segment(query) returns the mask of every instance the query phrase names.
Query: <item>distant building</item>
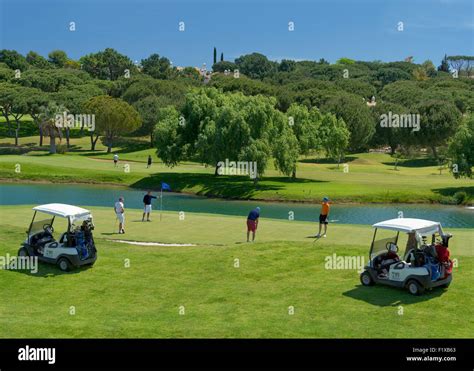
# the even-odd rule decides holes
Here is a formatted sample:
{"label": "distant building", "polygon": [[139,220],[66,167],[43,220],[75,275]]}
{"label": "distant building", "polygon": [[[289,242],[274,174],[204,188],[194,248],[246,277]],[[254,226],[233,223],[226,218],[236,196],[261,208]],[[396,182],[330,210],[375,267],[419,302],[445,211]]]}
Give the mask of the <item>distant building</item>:
{"label": "distant building", "polygon": [[376,106],[376,103],[375,96],[371,96],[373,97],[370,99],[371,100],[366,102],[367,106],[372,107]]}
{"label": "distant building", "polygon": [[[197,71],[202,78],[203,78],[203,81],[206,85],[211,79],[211,75],[212,75],[211,71],[207,71],[205,64],[203,64],[203,67],[191,67],[196,71]],[[176,70],[179,72],[183,71],[185,68],[186,67],[178,66],[177,65]]]}

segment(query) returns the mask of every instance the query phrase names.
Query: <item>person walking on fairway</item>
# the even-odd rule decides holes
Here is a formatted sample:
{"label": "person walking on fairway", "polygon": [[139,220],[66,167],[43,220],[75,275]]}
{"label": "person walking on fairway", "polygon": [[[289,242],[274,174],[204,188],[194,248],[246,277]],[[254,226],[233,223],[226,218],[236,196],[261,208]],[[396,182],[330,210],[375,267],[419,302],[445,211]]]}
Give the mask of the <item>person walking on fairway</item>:
{"label": "person walking on fairway", "polygon": [[114,209],[116,216],[116,217],[119,222],[119,234],[123,234],[125,233],[124,228],[125,219],[124,208],[124,198],[120,197],[118,201],[115,204]]}
{"label": "person walking on fairway", "polygon": [[117,167],[118,160],[119,158],[118,154],[114,154],[113,159],[114,163],[114,167]]}
{"label": "person walking on fairway", "polygon": [[147,221],[150,222],[150,215],[152,208],[151,204],[152,200],[152,199],[156,199],[157,197],[151,195],[151,191],[148,191],[146,195],[144,196],[143,200],[144,206],[144,210],[142,218],[142,222],[144,222],[145,216],[146,214],[147,218]]}
{"label": "person walking on fairway", "polygon": [[256,207],[255,209],[251,210],[249,214],[248,213],[247,224],[247,242],[251,242],[249,240],[250,232],[252,232],[252,242],[254,241],[257,227],[258,227],[259,218],[260,214],[260,207]]}
{"label": "person walking on fairway", "polygon": [[319,218],[319,231],[316,237],[319,238],[321,237],[321,233],[322,227],[324,224],[324,234],[322,235],[325,239],[326,235],[328,222],[329,211],[330,211],[329,199],[328,197],[324,197],[322,201],[321,208],[321,212]]}
{"label": "person walking on fairway", "polygon": [[152,163],[152,158],[150,154],[148,157],[147,164],[147,168],[150,168]]}

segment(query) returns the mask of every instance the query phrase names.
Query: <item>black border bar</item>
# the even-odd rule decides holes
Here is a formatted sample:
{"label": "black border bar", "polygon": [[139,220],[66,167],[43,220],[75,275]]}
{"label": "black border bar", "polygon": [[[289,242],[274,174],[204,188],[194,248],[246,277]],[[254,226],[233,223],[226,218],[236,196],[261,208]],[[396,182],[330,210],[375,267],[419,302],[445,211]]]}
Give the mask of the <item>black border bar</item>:
{"label": "black border bar", "polygon": [[[0,339],[0,371],[6,371],[14,369],[42,369],[46,370],[69,369],[127,369],[131,370],[148,369],[319,369],[370,369],[386,370],[390,369],[443,370],[453,369],[474,370],[474,339],[468,339],[286,339],[141,339]],[[28,346],[32,348],[55,348],[55,364],[50,364],[46,361],[22,361],[18,359],[19,349]],[[456,360],[435,361],[428,359],[408,362],[407,357],[456,357]]]}

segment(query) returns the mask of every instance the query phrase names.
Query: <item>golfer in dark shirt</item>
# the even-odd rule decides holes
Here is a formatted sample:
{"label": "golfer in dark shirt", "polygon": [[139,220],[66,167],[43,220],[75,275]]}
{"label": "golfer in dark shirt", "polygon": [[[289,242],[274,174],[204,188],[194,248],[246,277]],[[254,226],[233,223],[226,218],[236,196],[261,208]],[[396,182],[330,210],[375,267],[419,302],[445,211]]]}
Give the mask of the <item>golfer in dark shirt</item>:
{"label": "golfer in dark shirt", "polygon": [[247,242],[249,242],[250,231],[251,233],[252,231],[252,241],[254,241],[257,227],[258,227],[258,223],[260,214],[260,209],[261,208],[257,207],[249,213],[247,220]]}
{"label": "golfer in dark shirt", "polygon": [[144,222],[145,216],[146,214],[147,218],[147,221],[151,221],[150,219],[150,215],[152,208],[151,204],[152,200],[152,199],[156,199],[157,197],[151,195],[151,191],[148,191],[146,195],[144,196],[143,200],[144,206],[144,210],[142,218],[142,222]]}

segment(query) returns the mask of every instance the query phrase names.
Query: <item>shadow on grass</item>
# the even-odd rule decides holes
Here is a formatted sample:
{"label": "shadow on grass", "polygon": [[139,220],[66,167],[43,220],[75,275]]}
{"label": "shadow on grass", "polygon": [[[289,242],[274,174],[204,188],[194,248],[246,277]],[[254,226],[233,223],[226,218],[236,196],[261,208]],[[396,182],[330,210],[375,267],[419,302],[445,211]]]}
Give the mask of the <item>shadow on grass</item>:
{"label": "shadow on grass", "polygon": [[[120,138],[114,141],[111,153],[107,153],[107,149],[98,149],[92,150],[90,147],[86,148],[82,148],[72,151],[82,156],[105,156],[103,157],[111,156],[116,153],[121,154],[131,153],[148,149],[150,149],[150,143],[143,140],[134,138]],[[101,137],[100,140],[103,146],[107,146],[105,138]]]}
{"label": "shadow on grass", "polygon": [[0,155],[22,155],[27,153],[34,149],[31,148],[33,147],[20,147],[10,146],[8,147],[0,147]]}
{"label": "shadow on grass", "polygon": [[[337,161],[333,160],[334,159],[318,158],[304,158],[306,159],[301,159],[297,162],[304,163],[323,164],[332,164],[337,165]],[[341,160],[340,164],[351,162],[357,159],[357,157],[353,156],[347,156],[342,160]]]}
{"label": "shadow on grass", "polygon": [[149,177],[141,179],[130,186],[134,188],[147,189],[158,191],[161,186],[161,182],[168,183],[171,187],[172,191],[177,192],[196,187],[200,189],[197,193],[198,195],[229,198],[250,199],[256,192],[265,191],[273,191],[276,193],[281,190],[285,189],[285,184],[303,184],[318,183],[323,181],[303,179],[293,179],[286,177],[265,177],[256,184],[248,176],[227,176],[223,175],[217,176],[213,174],[189,173],[169,173],[163,173],[153,174]]}
{"label": "shadow on grass", "polygon": [[443,196],[453,196],[455,193],[460,192],[466,192],[470,198],[474,198],[474,186],[469,187],[467,186],[463,186],[459,187],[451,187],[441,188],[431,189],[434,193],[439,194]]}
{"label": "shadow on grass", "polygon": [[[437,166],[439,165],[435,158],[419,158],[413,159],[399,160],[397,166],[400,167],[409,167],[413,168],[420,167],[424,167]],[[395,159],[394,161],[388,162],[382,162],[382,164],[390,166],[395,166],[396,162]]]}
{"label": "shadow on grass", "polygon": [[[119,138],[113,142],[113,147],[121,149],[118,151],[114,151],[114,148],[112,148],[113,152],[122,153],[127,153],[140,151],[150,149],[150,143],[141,139],[130,137],[123,137]],[[101,137],[101,141],[104,146],[107,146],[107,143],[105,141],[105,137]]]}
{"label": "shadow on grass", "polygon": [[81,267],[75,268],[68,272],[65,272],[59,269],[56,265],[39,262],[38,265],[38,270],[35,274],[29,270],[6,270],[6,271],[15,273],[22,274],[33,277],[44,278],[59,276],[64,275],[78,274],[84,271],[88,270],[93,267],[89,265]]}
{"label": "shadow on grass", "polygon": [[446,289],[440,288],[435,288],[431,290],[427,290],[422,296],[415,296],[410,294],[404,289],[388,287],[380,285],[376,285],[372,287],[367,287],[360,285],[352,289],[343,293],[344,296],[363,301],[369,304],[381,307],[404,305],[414,304],[436,298],[442,295]]}
{"label": "shadow on grass", "polygon": [[1,143],[0,146],[3,148],[18,148],[23,147],[32,148],[36,148],[40,146],[36,143],[31,142],[29,143],[19,143],[19,146],[15,146],[14,143]]}

